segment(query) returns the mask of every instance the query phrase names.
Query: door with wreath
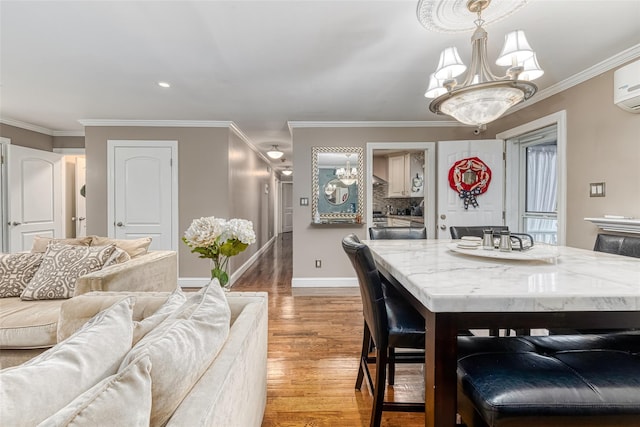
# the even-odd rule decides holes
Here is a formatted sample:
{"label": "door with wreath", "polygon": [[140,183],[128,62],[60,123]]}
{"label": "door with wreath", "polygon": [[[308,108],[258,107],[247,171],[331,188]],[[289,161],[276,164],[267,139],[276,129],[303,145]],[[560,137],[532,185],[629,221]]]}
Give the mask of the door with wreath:
{"label": "door with wreath", "polygon": [[438,184],[437,209],[437,238],[442,239],[450,239],[449,226],[462,226],[503,225],[504,195],[504,144],[502,140],[470,140],[468,141],[442,141],[438,143],[437,180]]}

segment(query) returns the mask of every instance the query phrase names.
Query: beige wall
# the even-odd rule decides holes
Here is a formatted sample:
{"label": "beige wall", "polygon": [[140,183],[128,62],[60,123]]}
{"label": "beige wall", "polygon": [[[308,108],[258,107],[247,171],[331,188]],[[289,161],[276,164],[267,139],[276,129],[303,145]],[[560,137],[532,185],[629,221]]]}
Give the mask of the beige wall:
{"label": "beige wall", "polygon": [[[274,233],[273,227],[274,175],[266,161],[250,148],[240,137],[231,131],[229,149],[229,218],[240,218],[252,221],[256,235],[256,244],[250,246],[242,253],[231,259],[231,267],[232,271],[245,262],[272,238]],[[264,191],[268,186],[268,194]]]}
{"label": "beige wall", "polygon": [[85,136],[53,136],[53,148],[85,148]]}
{"label": "beige wall", "polygon": [[11,144],[47,151],[53,151],[53,137],[45,134],[0,123],[0,136],[11,139]]}
{"label": "beige wall", "polygon": [[[584,221],[584,217],[600,217],[605,214],[610,214],[640,217],[640,115],[626,112],[613,104],[613,70],[605,73],[510,115],[489,126],[492,135],[532,121],[541,117],[563,110],[567,113],[567,245],[592,250],[598,230],[592,223]],[[589,198],[589,185],[593,182],[606,182],[606,197]]]}
{"label": "beige wall", "polygon": [[[227,217],[229,213],[228,194],[228,164],[227,157],[229,141],[229,128],[118,127],[87,127],[85,131],[87,167],[87,234],[107,235],[107,140],[178,140],[179,217],[178,224],[181,236],[193,219],[205,216]],[[187,246],[181,243],[179,247],[179,277],[208,277],[210,273],[208,262],[191,253]]]}
{"label": "beige wall", "polygon": [[[312,176],[311,165],[312,146],[337,146],[362,147],[366,153],[366,142],[432,142],[440,140],[468,139],[473,136],[471,128],[451,127],[449,128],[294,128],[292,137],[293,141],[294,153],[293,214],[293,278],[311,278],[354,277],[353,270],[341,247],[341,241],[344,236],[353,232],[361,238],[366,238],[367,224],[351,227],[343,226],[312,226],[311,201]],[[309,206],[299,206],[299,200],[302,196],[310,199]],[[315,268],[315,259],[322,259],[322,269]]]}

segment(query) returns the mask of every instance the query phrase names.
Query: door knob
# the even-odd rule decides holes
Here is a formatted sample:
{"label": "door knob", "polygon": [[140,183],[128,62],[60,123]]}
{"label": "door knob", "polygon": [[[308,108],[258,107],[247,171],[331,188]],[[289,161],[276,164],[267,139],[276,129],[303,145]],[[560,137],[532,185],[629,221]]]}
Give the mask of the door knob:
{"label": "door knob", "polygon": [[446,220],[446,215],[445,214],[441,214],[440,217],[440,218],[444,220],[445,218]]}
{"label": "door knob", "polygon": [[440,226],[441,231],[442,230],[446,230],[446,224],[445,226],[444,224]]}
{"label": "door knob", "polygon": [[14,222],[8,224],[11,225],[16,226],[21,225],[21,222],[12,221]]}
{"label": "door knob", "polygon": [[122,222],[118,222],[116,225],[119,227],[122,227],[123,225],[123,223]]}
{"label": "door knob", "polygon": [[82,221],[86,219],[85,217],[80,217],[79,216],[78,221]]}

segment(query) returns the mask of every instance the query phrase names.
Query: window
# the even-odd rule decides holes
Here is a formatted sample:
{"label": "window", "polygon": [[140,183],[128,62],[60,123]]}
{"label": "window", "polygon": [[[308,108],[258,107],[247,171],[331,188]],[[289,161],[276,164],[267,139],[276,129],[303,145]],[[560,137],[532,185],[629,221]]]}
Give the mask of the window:
{"label": "window", "polygon": [[551,244],[557,244],[557,232],[558,228],[557,209],[558,171],[556,125],[540,129],[519,138],[520,150],[520,205],[519,213],[521,224],[521,230],[525,233],[532,235],[535,241]]}

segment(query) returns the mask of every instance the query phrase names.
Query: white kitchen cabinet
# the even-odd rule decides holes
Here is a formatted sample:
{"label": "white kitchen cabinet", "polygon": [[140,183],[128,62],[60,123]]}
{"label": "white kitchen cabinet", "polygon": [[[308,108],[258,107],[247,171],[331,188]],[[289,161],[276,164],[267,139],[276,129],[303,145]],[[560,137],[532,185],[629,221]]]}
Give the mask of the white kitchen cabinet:
{"label": "white kitchen cabinet", "polygon": [[408,154],[389,156],[388,161],[388,197],[409,197],[411,188],[410,185],[410,155]]}

